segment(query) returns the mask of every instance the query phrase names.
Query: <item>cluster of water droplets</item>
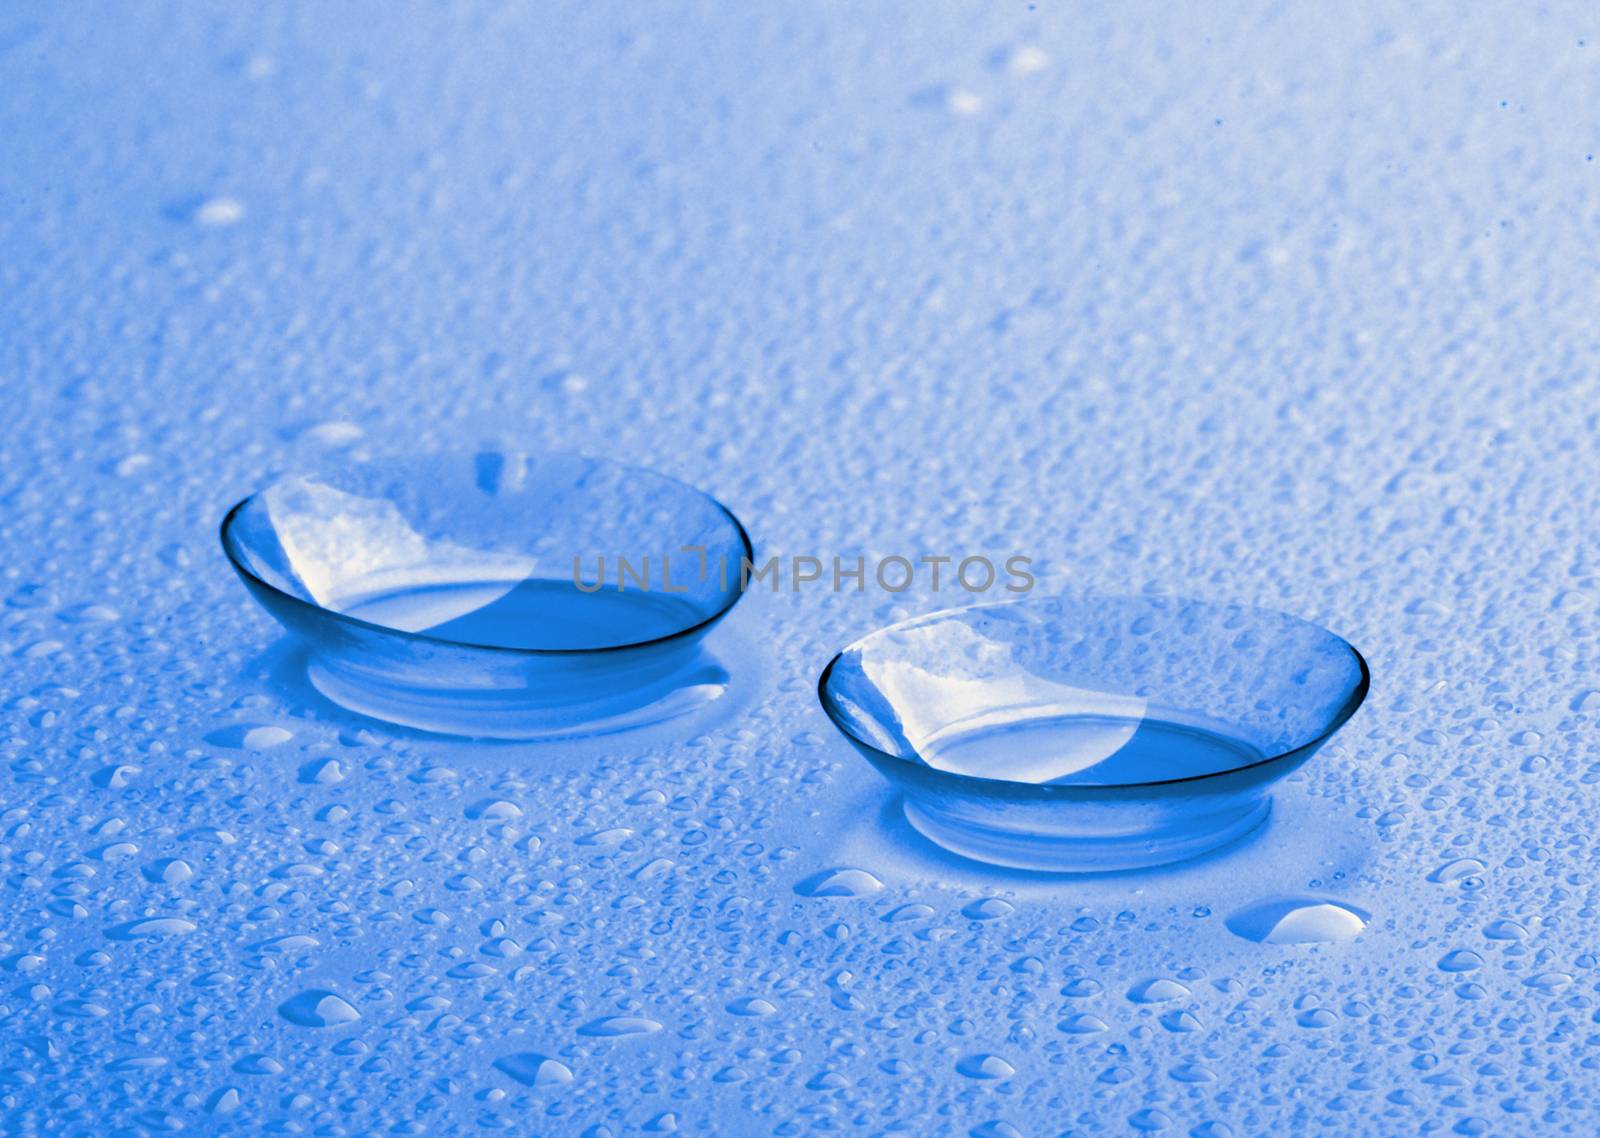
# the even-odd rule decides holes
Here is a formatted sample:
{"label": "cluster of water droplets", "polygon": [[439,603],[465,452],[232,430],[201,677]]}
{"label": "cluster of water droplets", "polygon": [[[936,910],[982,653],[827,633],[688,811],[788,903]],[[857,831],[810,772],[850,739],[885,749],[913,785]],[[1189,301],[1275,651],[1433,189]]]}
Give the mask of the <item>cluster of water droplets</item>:
{"label": "cluster of water droplets", "polygon": [[[565,10],[557,37],[540,11],[472,7],[267,22],[251,12],[119,12],[118,27],[48,15],[0,31],[9,100],[0,349],[9,428],[0,495],[0,661],[0,1130],[9,1135],[208,1133],[927,1135],[1595,1134],[1596,965],[1600,566],[1584,521],[1600,511],[1583,459],[1594,451],[1591,255],[1566,224],[1593,211],[1583,38],[1545,14],[1455,10],[1329,23],[1085,12],[1050,27],[1032,10],[945,11],[910,36],[846,8],[740,15]],[[508,429],[521,444],[628,457],[705,485],[749,521],[761,550],[825,556],[1031,554],[1042,584],[1174,591],[1285,608],[1332,626],[1366,651],[1378,682],[1358,719],[1282,789],[1266,831],[1205,865],[1094,881],[984,871],[923,845],[815,707],[815,671],[871,627],[967,599],[950,593],[752,593],[716,636],[734,681],[713,717],[629,736],[534,746],[477,745],[390,730],[330,709],[215,553],[214,523],[272,472],[406,449],[470,446]],[[1484,77],[1466,65],[1505,50],[1523,61]]]}

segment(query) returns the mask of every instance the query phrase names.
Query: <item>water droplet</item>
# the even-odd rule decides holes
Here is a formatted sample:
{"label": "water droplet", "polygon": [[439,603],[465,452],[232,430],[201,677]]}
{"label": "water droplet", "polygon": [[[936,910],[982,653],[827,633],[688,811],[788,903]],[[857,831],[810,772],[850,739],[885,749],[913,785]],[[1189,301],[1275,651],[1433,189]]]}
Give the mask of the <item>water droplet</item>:
{"label": "water droplet", "polygon": [[198,927],[194,922],[182,917],[169,916],[143,918],[107,928],[104,934],[110,939],[123,941],[147,938],[156,938],[183,935],[194,932]]}
{"label": "water droplet", "polygon": [[1185,1063],[1175,1067],[1168,1073],[1175,1081],[1194,1084],[1200,1084],[1214,1082],[1218,1079],[1217,1073],[1211,1068],[1199,1063]]}
{"label": "water droplet", "polygon": [[304,953],[321,946],[321,942],[315,937],[308,934],[300,934],[290,933],[256,943],[250,946],[251,950],[266,955],[286,955]]}
{"label": "water droplet", "polygon": [[141,767],[124,764],[118,764],[99,768],[91,777],[91,781],[95,786],[106,789],[122,789],[127,787],[133,779],[141,771]]}
{"label": "water droplet", "polygon": [[1524,940],[1529,934],[1527,928],[1515,921],[1507,919],[1498,919],[1491,922],[1484,928],[1484,937],[1493,940]]}
{"label": "water droplet", "polygon": [[337,759],[330,757],[325,757],[312,760],[301,766],[298,773],[299,781],[304,784],[317,785],[336,785],[345,778],[343,767]]}
{"label": "water droplet", "polygon": [[1242,938],[1260,943],[1283,944],[1314,944],[1346,942],[1352,940],[1365,930],[1371,918],[1370,913],[1350,904],[1330,898],[1311,896],[1280,896],[1257,901],[1229,915],[1225,922],[1227,928]]}
{"label": "water droplet", "polygon": [[991,897],[975,901],[962,908],[962,915],[973,921],[987,921],[1002,918],[1014,912],[1015,906],[1003,899]]}
{"label": "water droplet", "polygon": [[359,1020],[360,1015],[356,1008],[334,992],[324,989],[309,989],[301,992],[279,1005],[278,1012],[285,1020],[298,1026],[313,1028],[327,1028]]}
{"label": "water droplet", "polygon": [[864,897],[881,891],[884,886],[878,878],[864,869],[843,867],[823,871],[806,878],[795,886],[795,892],[802,896],[824,898],[855,898]]}
{"label": "water droplet", "polygon": [[348,446],[364,437],[364,432],[360,426],[352,422],[340,420],[328,420],[311,425],[302,432],[301,437],[325,446],[334,447]]}
{"label": "water droplet", "polygon": [[777,1010],[776,1006],[764,999],[757,997],[742,997],[731,1002],[726,1006],[728,1011],[733,1014],[743,1016],[766,1016],[774,1014]]}
{"label": "water droplet", "polygon": [[146,879],[154,883],[167,884],[180,884],[190,879],[194,872],[191,866],[181,858],[165,858],[156,860],[144,868],[142,872]]}
{"label": "water droplet", "polygon": [[964,1057],[958,1061],[956,1068],[959,1073],[970,1078],[988,1080],[1002,1080],[1011,1078],[1016,1072],[1012,1064],[998,1055],[981,1053]]}
{"label": "water droplet", "polygon": [[1573,982],[1573,977],[1564,973],[1551,971],[1538,974],[1528,978],[1525,983],[1528,987],[1543,991],[1555,991],[1564,988]]}
{"label": "water droplet", "polygon": [[929,919],[935,916],[936,912],[931,906],[920,903],[908,903],[896,907],[882,916],[881,921],[892,923]]}
{"label": "water droplet", "polygon": [[218,1089],[207,1099],[206,1106],[207,1112],[216,1115],[227,1115],[236,1112],[242,1104],[242,1096],[237,1088],[229,1086]]}
{"label": "water droplet", "polygon": [[57,614],[59,619],[69,623],[88,623],[113,622],[120,619],[120,613],[115,609],[102,604],[80,604],[63,609]]}
{"label": "water droplet", "polygon": [[471,820],[507,821],[523,817],[523,810],[513,802],[502,799],[482,799],[466,808],[466,817]]}
{"label": "water droplet", "polygon": [[634,836],[635,831],[626,827],[615,827],[592,832],[578,838],[576,844],[580,846],[591,846],[610,847],[617,846]]}
{"label": "water droplet", "polygon": [[1482,966],[1484,962],[1482,957],[1478,953],[1465,949],[1456,949],[1445,954],[1438,962],[1438,968],[1443,971],[1453,973],[1472,971]]}
{"label": "water droplet", "polygon": [[551,1057],[532,1052],[525,1052],[506,1055],[494,1061],[493,1066],[521,1084],[532,1087],[546,1087],[570,1083],[573,1079],[573,1073],[565,1064]]}
{"label": "water droplet", "polygon": [[1156,1108],[1145,1108],[1135,1112],[1129,1116],[1129,1124],[1136,1130],[1151,1132],[1168,1128],[1172,1123],[1171,1116]]}
{"label": "water droplet", "polygon": [[270,1056],[257,1053],[242,1057],[234,1063],[232,1069],[239,1073],[253,1075],[275,1075],[284,1073],[284,1068],[282,1064]]}
{"label": "water droplet", "polygon": [[663,1025],[652,1019],[635,1016],[609,1016],[589,1021],[578,1028],[578,1034],[589,1037],[612,1038],[649,1034],[659,1031]]}
{"label": "water droplet", "polygon": [[1064,1033],[1076,1035],[1083,1034],[1092,1034],[1109,1030],[1109,1025],[1102,1019],[1089,1013],[1082,1013],[1069,1016],[1058,1023],[1058,1030]]}
{"label": "water droplet", "polygon": [[276,725],[260,725],[241,724],[209,732],[205,737],[211,745],[236,749],[263,750],[282,745],[293,738],[293,732]]}
{"label": "water droplet", "polygon": [[1470,877],[1478,877],[1488,869],[1483,862],[1475,858],[1464,857],[1447,861],[1429,874],[1427,880],[1433,883],[1448,884]]}
{"label": "water droplet", "polygon": [[1009,1123],[998,1120],[991,1120],[969,1130],[969,1138],[1025,1138],[1023,1132]]}
{"label": "water droplet", "polygon": [[1017,76],[1025,76],[1037,73],[1048,67],[1050,62],[1048,54],[1039,47],[1031,45],[1023,45],[1010,52],[1005,61],[1006,70]]}
{"label": "water droplet", "polygon": [[219,196],[206,199],[198,204],[193,211],[193,219],[196,224],[208,228],[220,228],[237,224],[244,216],[245,210],[243,204],[233,197]]}
{"label": "water droplet", "polygon": [[1132,1003],[1149,1004],[1185,999],[1191,995],[1190,989],[1174,980],[1163,978],[1150,978],[1137,983],[1128,990],[1127,997]]}

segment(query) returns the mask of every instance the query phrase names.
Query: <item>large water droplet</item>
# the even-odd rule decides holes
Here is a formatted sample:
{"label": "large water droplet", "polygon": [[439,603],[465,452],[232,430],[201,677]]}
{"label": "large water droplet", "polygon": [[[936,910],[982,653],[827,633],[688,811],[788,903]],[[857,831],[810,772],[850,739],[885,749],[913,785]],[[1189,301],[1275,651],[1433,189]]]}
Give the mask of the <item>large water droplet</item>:
{"label": "large water droplet", "polygon": [[1528,987],[1543,991],[1557,991],[1573,983],[1573,977],[1564,973],[1551,971],[1537,974],[1527,979],[1525,983]]}
{"label": "large water droplet", "polygon": [[154,861],[142,870],[144,877],[151,882],[165,884],[180,884],[190,879],[194,873],[193,869],[185,860],[178,858],[164,858]]}
{"label": "large water droplet", "polygon": [[967,1056],[958,1061],[956,1068],[959,1073],[970,1078],[988,1080],[1002,1080],[1011,1078],[1015,1073],[1015,1068],[1005,1059],[997,1055],[981,1053]]}
{"label": "large water droplet", "polygon": [[730,1002],[727,1006],[727,1010],[733,1014],[743,1016],[766,1016],[776,1013],[776,1006],[764,999],[757,997],[743,997]]}
{"label": "large water droplet", "polygon": [[179,917],[149,917],[106,928],[106,937],[115,940],[131,940],[143,938],[154,938],[181,935],[194,932],[198,926],[188,919]]}
{"label": "large water droplet", "polygon": [[1526,927],[1515,921],[1507,919],[1498,919],[1489,923],[1484,930],[1484,936],[1489,939],[1496,940],[1523,940],[1529,935]]}
{"label": "large water droplet", "polygon": [[482,799],[466,808],[466,817],[472,820],[501,821],[514,820],[523,816],[523,811],[512,801],[500,799]]}
{"label": "large water droplet", "polygon": [[1102,1019],[1091,1014],[1084,1013],[1069,1016],[1058,1023],[1058,1030],[1067,1034],[1077,1035],[1098,1033],[1109,1030],[1109,1025]]}
{"label": "large water droplet", "polygon": [[659,1031],[663,1025],[656,1021],[648,1018],[635,1016],[610,1016],[589,1021],[578,1028],[578,1034],[585,1036],[610,1038],[649,1034]]}
{"label": "large water droplet", "polygon": [[1484,862],[1476,858],[1464,857],[1450,860],[1442,864],[1429,874],[1427,880],[1433,883],[1448,884],[1470,877],[1477,877],[1484,873],[1487,868]]}
{"label": "large water droplet", "polygon": [[1484,962],[1482,957],[1476,952],[1465,949],[1458,949],[1447,953],[1439,960],[1438,967],[1441,971],[1456,973],[1471,971],[1481,967]]}
{"label": "large water droplet", "polygon": [[342,766],[337,759],[330,757],[323,757],[308,762],[300,767],[298,774],[300,783],[315,785],[333,785],[343,781],[345,774]]}
{"label": "large water droplet", "polygon": [[864,897],[881,891],[884,885],[877,877],[865,870],[857,868],[841,867],[820,872],[805,879],[795,886],[795,892],[802,896],[827,898]]}
{"label": "large water droplet", "polygon": [[553,1058],[535,1052],[525,1052],[506,1055],[494,1061],[493,1066],[518,1082],[531,1087],[545,1087],[569,1083],[573,1080],[573,1073],[565,1064]]}
{"label": "large water droplet", "polygon": [[1188,998],[1191,994],[1190,989],[1174,980],[1163,978],[1151,978],[1137,983],[1128,990],[1127,998],[1135,1003],[1150,1004]]}
{"label": "large water droplet", "polygon": [[309,989],[299,993],[280,1005],[278,1009],[280,1015],[290,1023],[309,1028],[326,1028],[359,1020],[360,1014],[356,1008],[334,992],[323,989]]}
{"label": "large water droplet", "polygon": [[1372,914],[1355,906],[1329,898],[1310,896],[1281,896],[1264,899],[1240,909],[1225,919],[1226,926],[1238,936],[1261,943],[1284,944],[1312,944],[1344,942],[1355,939],[1367,926]]}
{"label": "large water droplet", "polygon": [[882,916],[881,921],[892,923],[929,919],[936,915],[936,911],[930,906],[922,903],[908,903],[896,907]]}
{"label": "large water droplet", "polygon": [[232,1069],[239,1073],[253,1075],[275,1075],[282,1074],[285,1069],[281,1063],[272,1057],[264,1054],[257,1053],[244,1056],[234,1063]]}
{"label": "large water droplet", "polygon": [[273,748],[288,742],[294,737],[292,732],[280,726],[271,725],[240,724],[211,732],[204,737],[211,745],[237,749],[262,750]]}
{"label": "large water droplet", "polygon": [[962,915],[971,920],[986,921],[1002,918],[1014,912],[1015,906],[1003,899],[990,897],[978,900],[969,904],[962,909]]}

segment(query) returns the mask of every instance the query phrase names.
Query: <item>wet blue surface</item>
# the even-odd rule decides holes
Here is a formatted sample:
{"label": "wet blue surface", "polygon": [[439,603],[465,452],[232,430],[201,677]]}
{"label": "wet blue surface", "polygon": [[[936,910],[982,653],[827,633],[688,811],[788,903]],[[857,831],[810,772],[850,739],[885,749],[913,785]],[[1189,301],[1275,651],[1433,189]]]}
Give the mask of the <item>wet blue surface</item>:
{"label": "wet blue surface", "polygon": [[[684,6],[229,7],[11,4],[0,15],[0,378],[8,436],[0,458],[0,646],[6,665],[0,820],[0,1132],[21,1133],[808,1134],[1594,1134],[1597,715],[1595,282],[1597,30],[1586,9],[1242,5],[1216,15],[1137,4],[1076,9]],[[1263,834],[1200,865],[1085,881],[985,870],[922,844],[814,704],[814,675],[841,645],[886,622],[969,598],[951,590],[753,593],[708,640],[733,681],[703,717],[589,743],[471,745],[358,720],[308,690],[301,661],[233,580],[213,535],[224,508],[278,471],[353,453],[506,439],[636,460],[705,487],[747,520],[762,551],[793,556],[1033,555],[1043,587],[1155,588],[1294,611],[1358,643],[1376,675],[1368,706],[1280,795]]]}

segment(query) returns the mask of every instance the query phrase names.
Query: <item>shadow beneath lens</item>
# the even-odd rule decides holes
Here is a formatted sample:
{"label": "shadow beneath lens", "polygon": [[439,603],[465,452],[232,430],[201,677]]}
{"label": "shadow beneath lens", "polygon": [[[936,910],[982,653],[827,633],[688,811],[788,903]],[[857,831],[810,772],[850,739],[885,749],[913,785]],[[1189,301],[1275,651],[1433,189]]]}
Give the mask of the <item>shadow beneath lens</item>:
{"label": "shadow beneath lens", "polygon": [[1263,895],[1309,890],[1334,890],[1362,876],[1374,859],[1375,851],[1354,819],[1336,815],[1326,800],[1310,798],[1292,778],[1277,788],[1272,811],[1264,823],[1245,836],[1192,859],[1151,868],[1091,873],[1072,873],[994,866],[949,852],[922,835],[906,818],[901,797],[884,787],[864,786],[828,815],[837,821],[794,839],[816,865],[851,865],[868,869],[883,880],[911,887],[921,884],[978,893],[1001,893],[1019,899],[1071,900],[1086,907],[1130,908],[1137,896],[1141,913],[1156,905],[1186,911],[1209,909],[1220,914]]}
{"label": "shadow beneath lens", "polygon": [[327,681],[301,640],[285,635],[241,669],[240,678],[247,686],[268,689],[282,702],[284,712],[342,733],[364,732],[379,738],[453,743],[460,747],[499,750],[504,748],[617,741],[631,747],[664,744],[709,730],[735,717],[751,701],[759,684],[755,653],[738,637],[717,629],[715,654],[703,644],[668,675],[656,678],[644,692],[590,690],[570,708],[554,708],[564,719],[552,727],[548,707],[525,734],[506,735],[503,708],[496,709],[499,724],[493,733],[477,734],[472,730],[472,706],[453,700],[447,710],[451,728],[439,730],[404,724],[361,706],[359,690],[348,700],[332,698]]}

